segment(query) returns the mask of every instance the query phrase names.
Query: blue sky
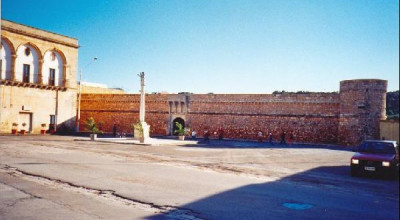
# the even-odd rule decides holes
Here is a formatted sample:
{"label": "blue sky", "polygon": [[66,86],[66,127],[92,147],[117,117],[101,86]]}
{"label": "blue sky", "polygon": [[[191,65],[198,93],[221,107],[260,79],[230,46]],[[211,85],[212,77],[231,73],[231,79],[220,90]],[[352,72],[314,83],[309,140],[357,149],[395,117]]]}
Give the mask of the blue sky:
{"label": "blue sky", "polygon": [[137,73],[144,71],[146,75],[146,88],[148,92],[166,91],[170,92],[219,93],[271,93],[276,90],[297,91],[313,91],[330,92],[339,90],[339,81],[348,79],[369,78],[388,79],[388,91],[399,90],[399,2],[395,0],[255,0],[123,0],[114,1],[98,0],[2,0],[2,18],[46,30],[77,38],[79,42],[79,66],[85,66],[94,56],[99,58],[97,62],[83,69],[85,81],[106,84],[110,87],[120,87],[129,92],[138,92],[140,83]]}

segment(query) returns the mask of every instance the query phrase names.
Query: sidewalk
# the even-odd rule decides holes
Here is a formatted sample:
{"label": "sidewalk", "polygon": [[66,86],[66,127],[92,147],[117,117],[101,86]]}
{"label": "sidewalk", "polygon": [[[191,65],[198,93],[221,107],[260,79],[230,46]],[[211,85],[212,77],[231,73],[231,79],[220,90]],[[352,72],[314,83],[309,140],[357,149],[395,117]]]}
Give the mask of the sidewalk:
{"label": "sidewalk", "polygon": [[[135,140],[132,138],[98,138],[94,141],[98,142],[109,143],[130,144],[138,145],[151,146],[166,146],[171,145],[175,146],[186,145],[193,145],[198,144],[198,141],[190,140],[185,140],[183,141],[175,139],[171,139],[151,138],[147,138],[144,143],[140,143],[140,141],[139,140]],[[90,138],[82,137],[80,138],[73,139],[76,141],[90,141]]]}

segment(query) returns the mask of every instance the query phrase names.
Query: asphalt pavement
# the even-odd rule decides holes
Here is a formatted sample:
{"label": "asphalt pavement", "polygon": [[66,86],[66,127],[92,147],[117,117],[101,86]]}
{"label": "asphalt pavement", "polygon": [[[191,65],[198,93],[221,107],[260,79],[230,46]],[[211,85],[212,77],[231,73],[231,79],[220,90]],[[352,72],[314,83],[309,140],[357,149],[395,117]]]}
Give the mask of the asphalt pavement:
{"label": "asphalt pavement", "polygon": [[266,143],[242,141],[220,141],[214,140],[206,144],[168,145],[146,146],[140,145],[83,141],[69,136],[0,136],[0,219],[323,219],[399,219],[399,181],[365,177],[352,178],[349,174],[349,161],[352,153],[349,148],[321,145],[277,145],[271,146]]}

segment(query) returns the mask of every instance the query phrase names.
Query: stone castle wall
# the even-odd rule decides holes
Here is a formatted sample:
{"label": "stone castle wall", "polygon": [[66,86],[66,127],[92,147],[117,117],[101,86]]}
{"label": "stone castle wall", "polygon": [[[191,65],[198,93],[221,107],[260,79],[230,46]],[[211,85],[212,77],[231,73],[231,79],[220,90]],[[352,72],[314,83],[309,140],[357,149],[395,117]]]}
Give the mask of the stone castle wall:
{"label": "stone castle wall", "polygon": [[339,98],[337,94],[324,94],[283,94],[273,95],[269,94],[263,95],[195,95],[190,98],[190,118],[191,128],[198,130],[201,135],[204,130],[216,131],[221,127],[224,131],[224,136],[228,138],[255,139],[258,132],[261,131],[265,134],[269,132],[273,133],[274,139],[278,139],[282,131],[286,131],[288,133],[293,132],[298,142],[314,142],[325,143],[336,142],[338,115]]}
{"label": "stone castle wall", "polygon": [[[81,121],[80,128],[85,131],[85,120],[89,117],[93,117],[98,122],[100,121],[104,123],[102,130],[110,133],[115,122],[118,126],[118,132],[131,133],[131,125],[137,122],[139,118],[140,95],[136,94],[82,94],[81,107]],[[151,125],[151,134],[156,135],[167,135],[167,126],[169,113],[168,110],[168,99],[167,95],[146,95],[146,122]]]}
{"label": "stone castle wall", "polygon": [[386,119],[386,101],[387,81],[383,80],[374,80],[367,79],[363,80],[346,80],[340,82],[340,98],[341,104],[340,109],[339,132],[339,140],[341,144],[350,145],[354,143],[359,143],[365,139],[379,139],[380,132],[379,125],[380,120]]}
{"label": "stone castle wall", "polygon": [[82,95],[83,93],[94,94],[125,94],[125,91],[121,89],[115,88],[105,88],[93,86],[86,85],[82,85],[81,89]]}
{"label": "stone castle wall", "polygon": [[[176,118],[182,118],[185,122],[185,126],[195,130],[201,137],[206,129],[213,133],[222,128],[225,138],[246,139],[256,139],[257,132],[261,131],[265,134],[271,131],[275,140],[279,140],[281,132],[293,133],[296,142],[313,143],[323,143],[353,145],[357,144],[366,136],[370,138],[379,138],[379,122],[384,116],[385,107],[384,102],[387,81],[381,80],[342,80],[340,93],[278,94],[146,94],[146,121],[151,127],[151,135],[172,135],[173,123]],[[82,94],[82,120],[92,116],[95,120],[104,122],[103,129],[107,132],[112,132],[113,122],[117,124],[120,132],[131,133],[130,125],[138,120],[140,95],[132,94],[119,95],[115,94]],[[368,104],[367,108],[362,107],[362,104]]]}

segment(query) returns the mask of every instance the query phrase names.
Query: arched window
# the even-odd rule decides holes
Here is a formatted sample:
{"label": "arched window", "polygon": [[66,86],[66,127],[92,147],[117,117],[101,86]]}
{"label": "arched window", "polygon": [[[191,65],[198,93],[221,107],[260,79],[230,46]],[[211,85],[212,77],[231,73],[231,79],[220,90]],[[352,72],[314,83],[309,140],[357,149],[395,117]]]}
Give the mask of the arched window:
{"label": "arched window", "polygon": [[10,45],[6,44],[8,43],[2,39],[1,42],[1,52],[0,59],[1,57],[0,66],[0,80],[5,80],[3,79],[10,80],[11,80],[11,49]]}
{"label": "arched window", "polygon": [[16,81],[31,83],[39,83],[39,64],[40,52],[32,45],[28,44],[24,44],[24,45],[19,46],[17,50],[17,57],[16,62],[15,77]]}
{"label": "arched window", "polygon": [[63,71],[64,62],[62,56],[58,51],[54,50],[48,50],[44,55],[44,61],[42,70],[43,84],[48,85],[59,86],[63,86],[63,75],[64,75]]}

